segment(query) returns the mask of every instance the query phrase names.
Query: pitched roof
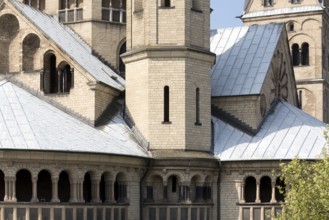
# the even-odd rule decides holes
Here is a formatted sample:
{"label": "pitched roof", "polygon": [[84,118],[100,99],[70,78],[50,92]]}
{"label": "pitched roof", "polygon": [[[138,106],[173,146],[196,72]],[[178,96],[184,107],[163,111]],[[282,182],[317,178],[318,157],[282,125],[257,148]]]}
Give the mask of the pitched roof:
{"label": "pitched roof", "polygon": [[306,6],[301,6],[285,8],[272,9],[268,9],[259,11],[254,11],[246,13],[242,16],[243,19],[248,18],[253,18],[267,16],[281,15],[288,14],[300,13],[307,12],[323,11],[325,9],[320,5],[304,5]]}
{"label": "pitched roof", "polygon": [[76,152],[99,153],[145,157],[149,156],[147,152],[140,147],[119,113],[118,113],[104,126],[98,129],[89,126],[76,119],[51,105],[43,101],[8,81],[2,80],[0,84],[0,149],[30,150],[53,151]]}
{"label": "pitched roof", "polygon": [[68,27],[59,23],[58,19],[44,13],[18,1],[11,0],[7,1],[22,13],[28,20],[43,32],[45,36],[51,39],[59,48],[70,56],[77,63],[97,80],[118,90],[123,92],[125,82],[123,78],[117,74],[111,69],[94,56],[90,47],[75,33]]}
{"label": "pitched roof", "polygon": [[251,136],[241,131],[227,123],[217,118],[213,117],[215,139],[214,142],[214,148],[215,156],[222,161],[275,160],[289,160],[297,156],[302,159],[317,159],[326,145],[326,141],[324,137],[325,124],[297,108],[283,101],[279,101],[272,112],[266,118],[259,131],[255,136]]}
{"label": "pitched roof", "polygon": [[229,96],[244,95],[259,94],[276,48],[281,35],[284,24],[282,23],[262,25],[256,25],[215,30],[211,34],[211,51],[217,55],[217,61],[212,70],[211,76],[212,78],[212,96]]}

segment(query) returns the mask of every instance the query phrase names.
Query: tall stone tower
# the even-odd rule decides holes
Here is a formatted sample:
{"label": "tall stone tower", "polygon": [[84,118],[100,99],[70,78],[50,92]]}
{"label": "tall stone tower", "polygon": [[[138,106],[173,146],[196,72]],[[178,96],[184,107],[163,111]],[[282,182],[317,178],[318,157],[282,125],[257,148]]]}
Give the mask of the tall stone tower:
{"label": "tall stone tower", "polygon": [[126,102],[127,110],[139,131],[149,143],[150,150],[157,150],[170,149],[210,151],[211,140],[210,85],[210,77],[209,73],[214,62],[214,55],[210,51],[209,35],[210,31],[210,1],[198,0],[161,0],[157,1],[151,0],[127,1],[127,52],[123,57],[126,67]]}
{"label": "tall stone tower", "polygon": [[245,11],[242,17],[244,24],[249,25],[262,23],[281,22],[285,22],[287,30],[298,91],[303,110],[321,120],[328,123],[329,121],[329,39],[329,18],[325,8],[329,1],[319,0],[289,0],[284,1],[276,0],[264,0],[260,1],[252,0],[245,0]]}

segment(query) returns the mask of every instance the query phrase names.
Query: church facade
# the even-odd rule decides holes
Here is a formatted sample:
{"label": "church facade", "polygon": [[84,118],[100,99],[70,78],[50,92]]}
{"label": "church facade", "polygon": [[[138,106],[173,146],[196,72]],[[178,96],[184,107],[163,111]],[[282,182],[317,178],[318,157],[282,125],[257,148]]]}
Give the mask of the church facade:
{"label": "church facade", "polygon": [[[318,159],[326,144],[323,134],[325,124],[312,116],[324,120],[325,104],[326,78],[318,79],[304,68],[326,72],[317,65],[321,46],[315,47],[311,40],[305,44],[291,40],[292,28],[298,27],[296,23],[266,23],[228,29],[210,30],[210,2],[201,0],[136,0],[132,1],[118,0],[87,1],[81,0],[46,1],[41,0],[3,0],[0,9],[0,196],[0,219],[23,220],[229,220],[272,219],[268,214],[282,212],[280,204],[284,199],[275,186],[285,184],[272,171],[280,172],[279,165],[282,161],[288,162],[296,156],[308,160]],[[275,8],[259,1],[246,1],[245,24],[254,24],[252,13]],[[281,7],[305,7],[311,0],[298,3],[288,1]],[[305,90],[321,101],[323,112],[318,114],[318,108]],[[300,38],[299,28],[297,39],[304,41],[310,38]],[[311,3],[323,9],[323,3]]]}

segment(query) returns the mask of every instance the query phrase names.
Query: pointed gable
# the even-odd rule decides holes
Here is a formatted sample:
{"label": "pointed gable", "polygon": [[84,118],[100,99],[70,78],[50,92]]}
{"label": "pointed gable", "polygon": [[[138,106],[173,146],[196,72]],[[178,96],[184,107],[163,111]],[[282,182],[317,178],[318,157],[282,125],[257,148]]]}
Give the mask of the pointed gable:
{"label": "pointed gable", "polygon": [[67,26],[61,24],[56,17],[51,16],[41,12],[22,3],[17,1],[8,0],[9,5],[12,5],[17,10],[24,16],[35,26],[48,38],[53,42],[64,52],[67,54],[88,73],[97,81],[101,82],[118,90],[123,92],[125,82],[123,78],[117,74],[110,68],[104,64],[97,58],[93,55],[90,47],[76,34]]}
{"label": "pointed gable", "polygon": [[248,27],[243,27],[220,29],[212,36],[211,45],[211,51],[217,55],[217,61],[211,73],[212,81],[212,97],[225,96],[233,96],[259,94],[260,92],[276,48],[283,30],[284,25],[280,23],[281,24],[256,25]]}

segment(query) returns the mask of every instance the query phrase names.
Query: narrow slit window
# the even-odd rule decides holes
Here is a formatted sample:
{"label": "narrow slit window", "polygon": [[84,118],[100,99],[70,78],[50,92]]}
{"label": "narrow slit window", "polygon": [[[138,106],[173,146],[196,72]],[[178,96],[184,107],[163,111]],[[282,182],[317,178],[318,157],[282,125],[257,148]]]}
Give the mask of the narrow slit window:
{"label": "narrow slit window", "polygon": [[292,47],[292,58],[293,66],[298,66],[300,64],[300,60],[299,45],[297,44],[293,44]]}
{"label": "narrow slit window", "polygon": [[197,125],[201,125],[200,120],[200,89],[198,88],[196,88],[196,119],[195,124]]}
{"label": "narrow slit window", "polygon": [[169,94],[170,96],[169,91],[169,86],[165,86],[164,89],[164,122],[170,122],[169,117],[169,107],[170,109],[169,102],[170,101],[169,97],[170,99]]}
{"label": "narrow slit window", "polygon": [[302,46],[302,50],[301,54],[302,53],[301,55],[302,59],[301,61],[302,65],[309,65],[309,44],[307,43],[303,43]]}
{"label": "narrow slit window", "polygon": [[162,0],[162,7],[171,7],[171,0]]}

